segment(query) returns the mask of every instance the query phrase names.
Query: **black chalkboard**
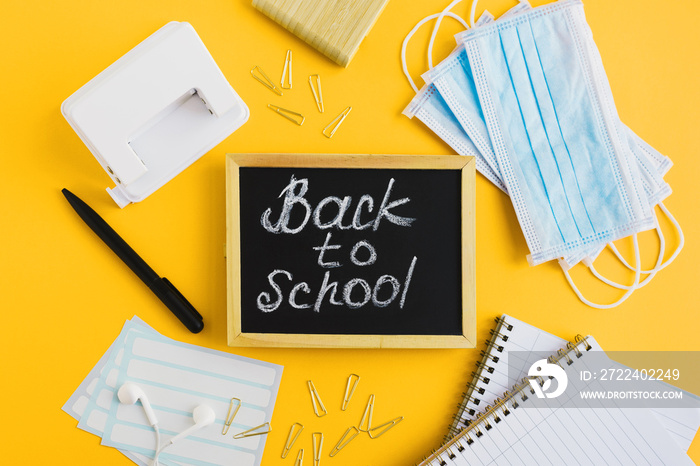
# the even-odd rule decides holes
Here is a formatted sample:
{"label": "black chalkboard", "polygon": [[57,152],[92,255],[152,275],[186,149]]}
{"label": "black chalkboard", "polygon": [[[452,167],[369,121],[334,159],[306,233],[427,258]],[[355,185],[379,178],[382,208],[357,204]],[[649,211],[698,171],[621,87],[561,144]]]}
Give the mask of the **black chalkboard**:
{"label": "black chalkboard", "polygon": [[473,241],[466,241],[463,232],[473,231],[473,210],[463,204],[473,202],[473,186],[463,186],[473,180],[473,164],[469,158],[436,156],[425,169],[426,157],[368,156],[309,156],[301,157],[252,155],[235,157],[229,163],[229,230],[235,229],[229,267],[233,318],[228,341],[248,338],[263,344],[281,346],[472,346],[464,331],[473,327],[473,282]]}

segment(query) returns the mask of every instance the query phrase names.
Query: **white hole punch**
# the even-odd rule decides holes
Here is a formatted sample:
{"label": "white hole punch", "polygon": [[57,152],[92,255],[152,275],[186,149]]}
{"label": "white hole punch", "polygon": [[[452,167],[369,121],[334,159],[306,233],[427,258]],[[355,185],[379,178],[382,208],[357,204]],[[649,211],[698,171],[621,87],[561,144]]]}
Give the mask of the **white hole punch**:
{"label": "white hole punch", "polygon": [[164,26],[110,66],[64,101],[61,108],[63,115],[117,185],[108,191],[120,207],[142,200],[167,182],[241,126],[250,117],[248,108],[228,82],[192,26],[184,22],[171,22]]}

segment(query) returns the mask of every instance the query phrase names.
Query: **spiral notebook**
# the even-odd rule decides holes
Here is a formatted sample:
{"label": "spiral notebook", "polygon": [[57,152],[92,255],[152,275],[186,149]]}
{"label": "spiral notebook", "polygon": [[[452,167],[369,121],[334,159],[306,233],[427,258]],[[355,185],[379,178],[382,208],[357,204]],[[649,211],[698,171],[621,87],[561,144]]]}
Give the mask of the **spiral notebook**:
{"label": "spiral notebook", "polygon": [[[576,408],[566,404],[575,397],[569,390],[553,400],[545,409],[528,407],[528,403],[534,403],[530,385],[527,380],[511,387],[488,407],[481,406],[482,411],[462,430],[449,441],[423,461],[419,466],[462,466],[478,464],[522,464],[531,465],[553,464],[611,464],[632,465],[655,464],[680,466],[694,464],[648,409],[624,409],[611,407],[606,409]],[[564,358],[576,360],[574,365],[560,364],[569,381],[576,380],[579,385],[590,383],[577,381],[578,371],[582,368],[595,369],[585,363],[590,350],[602,351],[593,337],[585,337],[559,349],[549,361],[557,363]],[[597,382],[590,382],[591,388]]]}
{"label": "spiral notebook", "polygon": [[[507,390],[527,375],[528,369],[534,360],[522,360],[523,352],[542,353],[553,355],[561,348],[567,345],[567,341],[505,314],[496,319],[496,327],[491,330],[491,336],[481,353],[482,358],[477,364],[477,368],[472,374],[473,379],[466,387],[462,400],[445,437],[445,443],[470,424],[484,407],[492,404]],[[696,396],[684,391],[683,396],[697,400],[698,409],[649,408],[653,415],[683,450],[688,450],[700,426],[700,399]],[[662,382],[657,382],[663,386],[668,386]]]}

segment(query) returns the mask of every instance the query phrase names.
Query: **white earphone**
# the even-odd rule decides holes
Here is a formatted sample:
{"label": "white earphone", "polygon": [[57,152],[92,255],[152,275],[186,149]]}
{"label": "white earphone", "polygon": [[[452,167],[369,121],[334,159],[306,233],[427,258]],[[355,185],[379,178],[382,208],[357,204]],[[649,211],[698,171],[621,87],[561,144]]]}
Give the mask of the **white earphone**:
{"label": "white earphone", "polygon": [[[160,432],[158,426],[158,421],[145,393],[139,386],[131,382],[126,382],[118,389],[117,396],[120,402],[124,404],[134,404],[138,401],[140,401],[149,423],[154,429],[156,436],[156,442],[155,451],[159,452],[160,448]],[[157,452],[155,457],[152,465],[158,465],[157,457]]]}
{"label": "white earphone", "polygon": [[185,430],[169,440],[169,444],[175,443],[177,441],[190,435],[195,431],[213,423],[216,418],[215,414],[212,408],[204,404],[200,404],[193,409],[193,416],[194,424]]}
{"label": "white earphone", "polygon": [[182,432],[170,439],[165,445],[158,449],[154,458],[152,465],[158,465],[158,457],[165,448],[179,440],[188,436],[197,430],[198,430],[215,422],[216,417],[212,408],[204,404],[200,404],[193,409],[193,416],[194,424]]}
{"label": "white earphone", "polygon": [[125,382],[119,389],[117,395],[120,402],[124,404],[134,404],[138,401],[141,401],[144,411],[151,426],[156,426],[158,422],[156,417],[144,392],[138,385],[130,382]]}
{"label": "white earphone", "polygon": [[117,395],[120,402],[124,404],[134,404],[140,400],[149,423],[154,428],[156,435],[156,453],[151,465],[159,465],[158,457],[163,450],[168,446],[190,435],[196,431],[215,422],[216,416],[212,408],[207,405],[201,404],[195,407],[193,411],[193,416],[194,424],[180,433],[171,438],[166,445],[160,447],[160,434],[158,426],[158,421],[145,393],[139,386],[131,382],[125,382],[119,389]]}

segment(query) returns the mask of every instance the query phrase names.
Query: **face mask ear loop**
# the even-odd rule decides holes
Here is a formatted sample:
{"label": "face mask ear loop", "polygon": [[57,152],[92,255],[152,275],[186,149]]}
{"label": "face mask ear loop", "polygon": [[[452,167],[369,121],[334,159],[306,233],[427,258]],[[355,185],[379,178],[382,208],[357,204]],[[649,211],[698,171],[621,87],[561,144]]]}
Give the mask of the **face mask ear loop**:
{"label": "face mask ear loop", "polygon": [[[454,6],[463,0],[453,0],[442,12],[437,15],[437,19],[434,25],[429,42],[428,51],[428,58],[429,68],[432,69],[433,67],[432,54],[434,42],[443,17],[451,13],[450,11]],[[465,26],[465,29],[469,29],[469,27],[462,19],[461,23]]]}
{"label": "face mask ear loop", "polygon": [[[660,270],[661,263],[663,259],[665,252],[665,238],[661,230],[658,220],[655,221],[656,225],[655,230],[659,239],[659,254],[657,258],[657,262],[652,270],[641,270],[641,274],[654,274]],[[614,244],[611,242],[607,244],[607,245],[623,265],[630,270],[635,270],[624,258]]]}
{"label": "face mask ear loop", "polygon": [[475,13],[478,0],[473,0],[471,5],[470,16],[470,23],[473,28],[475,25]]}
{"label": "face mask ear loop", "polygon": [[661,270],[671,264],[676,258],[684,247],[684,235],[682,230],[678,222],[675,218],[665,206],[663,203],[659,203],[658,205],[673,225],[677,232],[679,237],[679,243],[673,253],[657,270]]}
{"label": "face mask ear loop", "polygon": [[[588,267],[592,274],[601,281],[605,284],[615,288],[623,290],[627,290],[632,289],[633,285],[629,286],[620,284],[613,281],[607,278],[600,274],[591,263]],[[656,274],[658,270],[656,268],[651,271],[640,271],[641,274],[647,274],[647,277],[636,286],[636,288],[641,288],[647,285]],[[660,260],[660,257],[657,261],[657,268],[661,259]],[[630,270],[636,271],[636,269],[630,268]]]}
{"label": "face mask ear loop", "polygon": [[[684,235],[678,222],[668,210],[663,203],[659,203],[658,206],[662,210],[674,227],[679,236],[679,243],[678,245],[670,257],[666,261],[659,265],[657,260],[657,265],[652,271],[641,271],[641,273],[656,273],[672,263],[678,255],[684,246]],[[662,258],[665,251],[665,239],[657,220],[657,227],[656,229],[659,236],[661,249],[660,256]],[[622,263],[631,270],[634,270],[625,260],[614,245],[611,243],[608,245]]]}
{"label": "face mask ear loop", "polygon": [[[659,252],[656,263],[653,269],[649,271],[644,270],[640,270],[640,273],[648,275],[644,280],[640,282],[637,288],[641,288],[647,285],[660,269],[661,264],[665,251],[665,239],[657,220],[656,225],[656,230],[659,237]],[[626,290],[630,289],[630,286],[623,285],[612,281],[602,275],[597,271],[592,263],[586,264],[594,276],[606,284],[614,288]],[[607,244],[625,267],[635,272],[636,269],[630,266],[621,255],[613,243],[612,242]]]}
{"label": "face mask ear loop", "polygon": [[[408,72],[406,57],[406,51],[408,42],[410,39],[420,27],[428,21],[442,15],[442,13],[438,13],[426,17],[416,24],[412,30],[407,35],[402,43],[401,56],[402,66],[403,72],[413,90],[417,93],[419,92],[418,88]],[[466,28],[468,28],[467,23],[462,18],[455,14],[450,12],[448,12],[443,15],[448,16],[458,21]]]}
{"label": "face mask ear loop", "polygon": [[635,269],[635,278],[634,282],[621,298],[614,303],[603,305],[592,302],[583,297],[583,295],[574,283],[567,269],[562,266],[562,269],[567,280],[572,289],[581,301],[588,306],[599,309],[608,309],[616,307],[627,299],[638,286],[640,275],[640,256],[637,238],[637,234],[633,234],[633,239],[635,251],[635,259],[637,267]]}
{"label": "face mask ear loop", "polygon": [[[658,272],[660,270],[661,262],[663,259],[666,252],[666,240],[663,233],[661,231],[661,227],[657,224],[655,230],[656,230],[656,234],[659,238],[659,255],[656,260],[656,264],[653,269],[649,270],[641,270],[641,273],[649,274]],[[634,267],[628,264],[627,262],[615,245],[614,243],[609,243],[607,245],[621,263],[630,270],[634,270]]]}

